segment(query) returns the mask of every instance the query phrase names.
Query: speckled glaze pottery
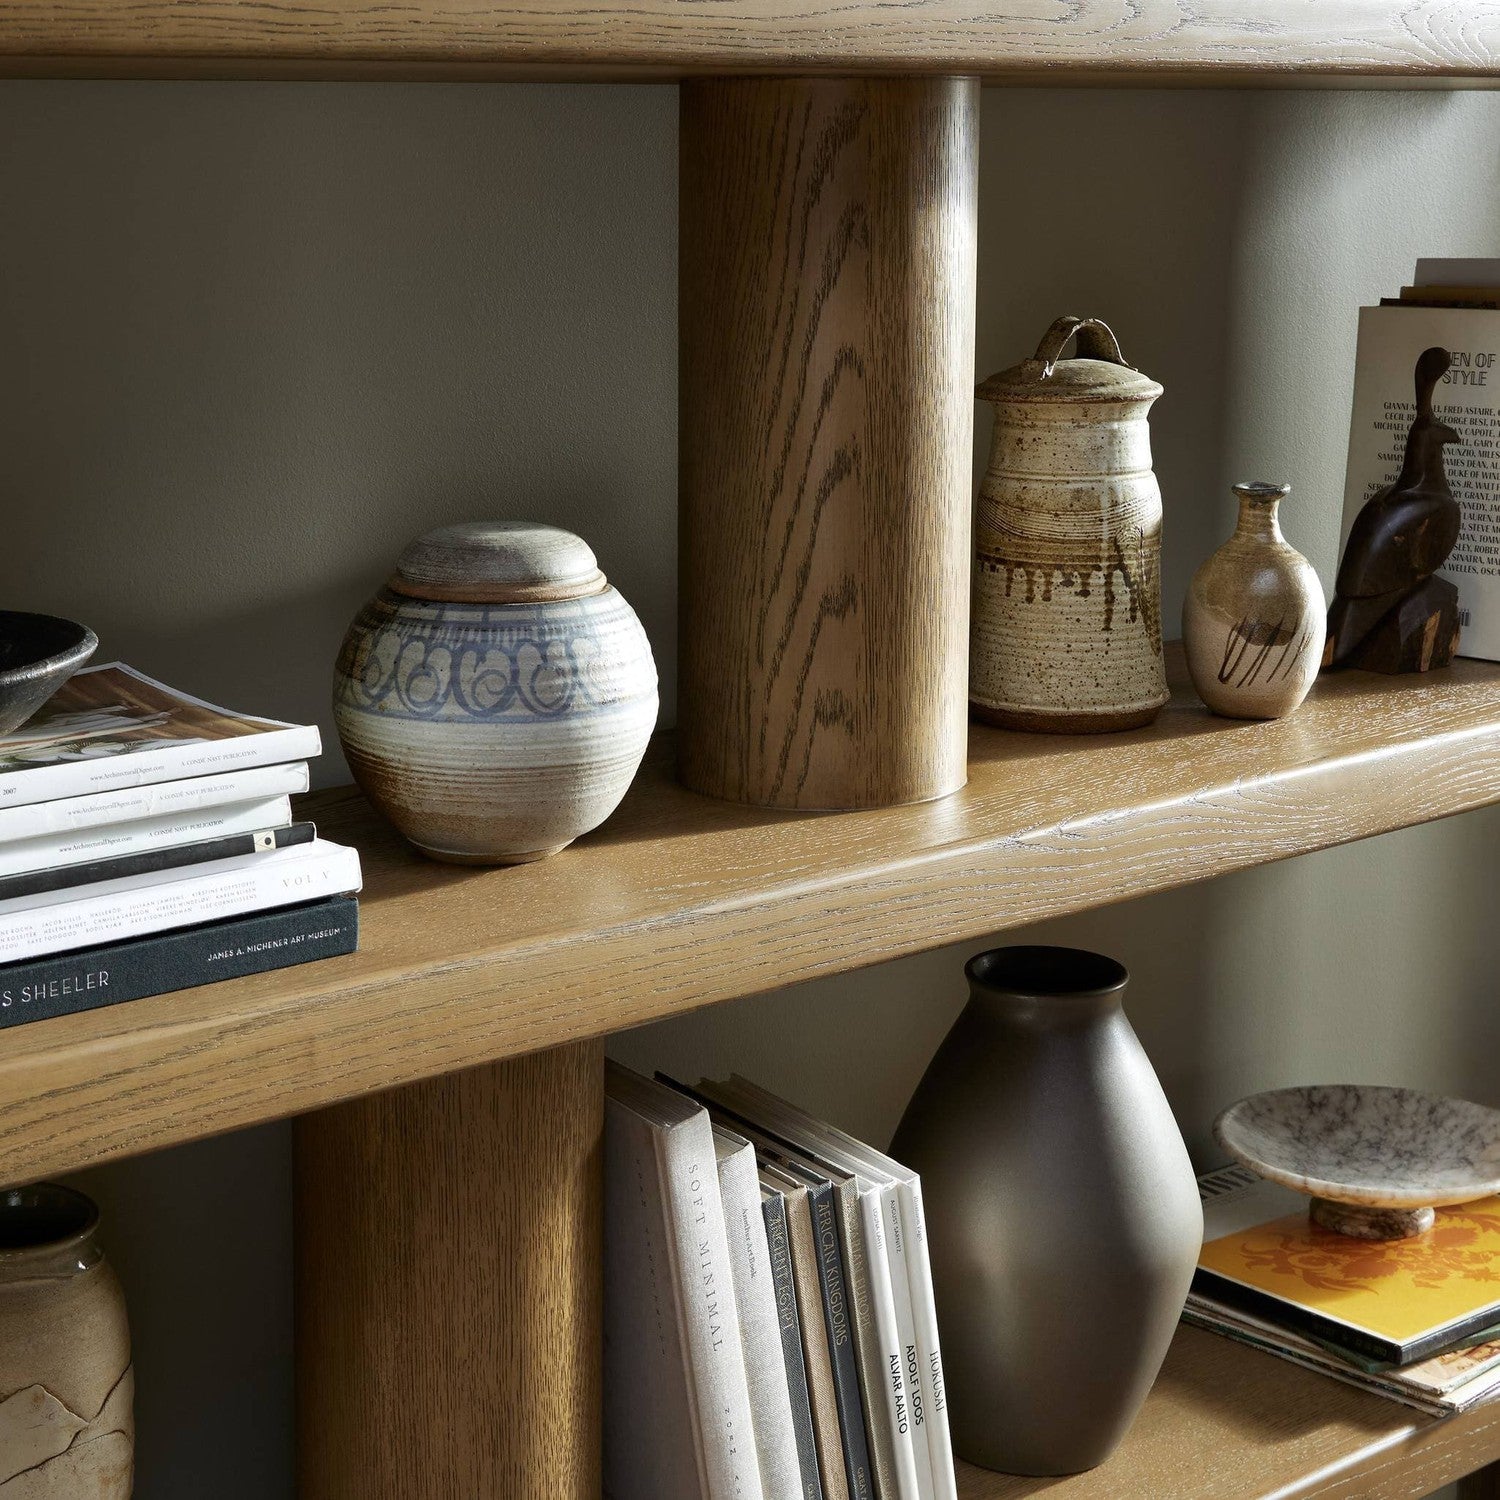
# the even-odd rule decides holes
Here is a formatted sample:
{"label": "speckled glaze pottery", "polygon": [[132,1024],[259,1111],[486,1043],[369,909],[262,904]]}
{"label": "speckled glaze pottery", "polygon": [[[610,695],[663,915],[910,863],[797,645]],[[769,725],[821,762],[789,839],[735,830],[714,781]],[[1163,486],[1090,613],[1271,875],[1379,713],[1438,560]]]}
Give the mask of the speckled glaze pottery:
{"label": "speckled glaze pottery", "polygon": [[1434,1208],[1465,1203],[1500,1193],[1500,1112],[1469,1101],[1400,1088],[1364,1085],[1331,1085],[1280,1089],[1251,1096],[1223,1111],[1213,1127],[1220,1144],[1234,1157],[1261,1176],[1312,1196],[1311,1217],[1324,1227],[1361,1239],[1386,1240],[1410,1237],[1433,1227]]}
{"label": "speckled glaze pottery", "polygon": [[361,610],[348,631],[335,669],[335,723],[353,775],[372,802],[421,851],[444,862],[517,865],[553,854],[604,821],[621,801],[642,759],[658,713],[657,677],[648,640],[632,608],[604,578],[588,545],[571,533],[532,523],[479,523],[430,531],[403,551],[390,582]]}
{"label": "speckled glaze pottery", "polygon": [[97,649],[98,639],[92,631],[77,622],[49,615],[14,611],[0,611],[0,735],[8,734],[29,720],[74,673],[87,663]]}
{"label": "speckled glaze pottery", "polygon": [[1191,1162],[1160,1084],[1121,1007],[1127,971],[1108,956],[1066,948],[1017,945],[978,955],[966,966],[971,998],[928,1068],[895,1135],[891,1154],[921,1175],[954,1451],[969,1462],[1010,1473],[1057,1476],[1101,1464],[1127,1431],[1152,1386],[1177,1325],[1201,1246],[1203,1215]]}
{"label": "speckled glaze pottery", "polygon": [[1289,485],[1253,482],[1234,485],[1240,511],[1234,535],[1197,570],[1184,599],[1182,627],[1187,662],[1195,690],[1211,710],[1228,718],[1269,719],[1285,716],[1303,701],[1317,676],[1322,656],[1326,623],[1326,603],[1319,578],[1307,559],[1283,539],[1278,518],[1279,503],[1291,492]]}
{"label": "speckled glaze pottery", "polygon": [[[1161,496],[1152,469],[1147,413],[1163,388],[1125,363],[1113,334],[1100,320],[1067,317],[1052,324],[1033,358],[987,379],[977,393],[994,405],[996,415],[989,465],[978,497],[973,589],[970,698],[976,718],[1014,729],[1073,733],[1114,731],[1149,724],[1168,699],[1162,648],[1160,605]],[[1062,349],[1076,335],[1079,357],[1062,360]]]}
{"label": "speckled glaze pottery", "polygon": [[53,1183],[0,1191],[0,1500],[129,1500],[133,1483],[133,1372],[125,1304],[121,1287],[95,1238],[98,1211],[84,1195]]}

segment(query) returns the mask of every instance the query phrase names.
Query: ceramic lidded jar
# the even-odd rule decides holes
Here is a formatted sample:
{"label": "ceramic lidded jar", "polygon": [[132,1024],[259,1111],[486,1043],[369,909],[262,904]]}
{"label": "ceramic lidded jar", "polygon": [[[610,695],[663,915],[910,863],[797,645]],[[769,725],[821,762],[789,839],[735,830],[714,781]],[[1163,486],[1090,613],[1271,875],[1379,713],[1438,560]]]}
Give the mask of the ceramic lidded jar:
{"label": "ceramic lidded jar", "polygon": [[573,533],[534,523],[486,522],[440,528],[415,539],[403,552],[387,585],[361,610],[346,635],[335,672],[334,718],[351,771],[373,804],[419,849],[440,861],[477,864],[522,864],[557,852],[604,821],[620,803],[642,759],[658,714],[657,677],[649,643],[635,612],[599,571],[592,549]]}
{"label": "ceramic lidded jar", "polygon": [[[1065,317],[1053,322],[1033,358],[988,378],[977,391],[996,408],[991,454],[978,499],[971,639],[971,701],[976,717],[1004,727],[1045,732],[1087,733],[1128,729],[1149,723],[1168,699],[1161,640],[1160,571],[1161,496],[1152,469],[1147,413],[1163,387],[1125,363],[1112,331],[1100,320]],[[1076,335],[1078,358],[1061,359],[1063,348]]]}
{"label": "ceramic lidded jar", "polygon": [[133,1488],[134,1381],[125,1304],[120,1284],[96,1241],[97,1209],[85,1195],[54,1183],[0,1191],[0,1494],[30,1500],[128,1500]]}
{"label": "ceramic lidded jar", "polygon": [[1302,703],[1318,674],[1324,647],[1327,609],[1321,584],[1309,561],[1283,539],[1278,520],[1279,504],[1291,490],[1289,485],[1253,482],[1234,485],[1240,511],[1233,536],[1196,571],[1183,604],[1183,634],[1187,662],[1195,689],[1210,709],[1226,717],[1257,719],[1281,718]]}

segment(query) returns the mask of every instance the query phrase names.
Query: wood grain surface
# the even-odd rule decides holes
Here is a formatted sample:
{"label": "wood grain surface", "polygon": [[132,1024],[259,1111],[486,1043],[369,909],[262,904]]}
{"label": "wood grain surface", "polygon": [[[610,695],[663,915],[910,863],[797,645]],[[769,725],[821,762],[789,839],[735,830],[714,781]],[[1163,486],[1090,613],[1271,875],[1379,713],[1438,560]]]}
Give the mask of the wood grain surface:
{"label": "wood grain surface", "polygon": [[1262,0],[1247,7],[1232,0],[986,0],[908,0],[899,6],[872,0],[614,0],[588,5],[570,0],[282,0],[278,4],[184,0],[0,0],[0,72],[297,76],[352,76],[371,68],[406,77],[546,75],[576,77],[678,76],[711,72],[936,72],[1056,81],[1190,77],[1236,81],[1293,72],[1334,77],[1493,80],[1500,69],[1500,7],[1495,0]]}
{"label": "wood grain surface", "polygon": [[600,1389],[603,1077],[602,1045],[590,1041],[376,1095],[301,1118],[296,1131],[298,1494],[301,1500],[454,1500],[545,1495],[548,1500],[597,1500],[600,1482]]}
{"label": "wood grain surface", "polygon": [[977,157],[977,87],[961,80],[715,80],[684,83],[681,96],[680,247],[679,755],[682,778],[691,789],[761,806],[819,810],[876,807],[948,794],[965,780]]}
{"label": "wood grain surface", "polygon": [[1026,1479],[960,1466],[960,1500],[1018,1500],[1034,1496],[1055,1500],[1298,1500],[1415,1500],[1500,1456],[1500,1402],[1440,1421],[1203,1330],[1180,1327],[1159,1379],[1140,1417],[1114,1455],[1095,1471],[1062,1479]]}
{"label": "wood grain surface", "polygon": [[1151,727],[1125,735],[1068,739],[970,727],[970,785],[947,800],[870,812],[813,816],[761,812],[691,794],[673,781],[669,745],[655,748],[618,814],[554,860],[503,871],[439,867],[404,847],[351,790],[304,803],[327,835],[359,846],[367,875],[358,954],[0,1031],[0,1182],[26,1180],[321,1106],[400,1083],[637,1025],[653,1018],[1202,879],[1500,800],[1500,666],[1464,661],[1444,672],[1394,679],[1352,672],[1321,681],[1301,709],[1281,722],[1243,723],[1214,718],[1182,685],[1180,654],[1171,649],[1175,697]]}

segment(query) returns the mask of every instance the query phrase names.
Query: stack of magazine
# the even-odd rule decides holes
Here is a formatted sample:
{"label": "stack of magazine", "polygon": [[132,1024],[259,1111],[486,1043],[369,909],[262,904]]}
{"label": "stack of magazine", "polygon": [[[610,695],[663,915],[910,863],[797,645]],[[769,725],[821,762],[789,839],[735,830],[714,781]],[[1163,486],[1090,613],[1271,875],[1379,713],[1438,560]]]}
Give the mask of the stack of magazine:
{"label": "stack of magazine", "polygon": [[360,869],[357,851],[317,838],[311,823],[293,821],[290,795],[308,788],[308,759],[320,751],[318,730],[228,712],[184,695],[117,663],[78,672],[34,718],[0,741],[0,1027],[350,952],[356,946]]}
{"label": "stack of magazine", "polygon": [[1500,1197],[1439,1210],[1432,1230],[1406,1240],[1374,1242],[1349,1238],[1312,1225],[1308,1216],[1308,1199],[1235,1164],[1199,1178],[1205,1216],[1205,1242],[1184,1319],[1380,1395],[1437,1415],[1461,1411],[1500,1394]]}
{"label": "stack of magazine", "polygon": [[957,1500],[919,1178],[900,1164],[738,1077],[688,1088],[664,1078],[649,1080],[611,1062],[606,1086],[605,1494],[620,1500]]}

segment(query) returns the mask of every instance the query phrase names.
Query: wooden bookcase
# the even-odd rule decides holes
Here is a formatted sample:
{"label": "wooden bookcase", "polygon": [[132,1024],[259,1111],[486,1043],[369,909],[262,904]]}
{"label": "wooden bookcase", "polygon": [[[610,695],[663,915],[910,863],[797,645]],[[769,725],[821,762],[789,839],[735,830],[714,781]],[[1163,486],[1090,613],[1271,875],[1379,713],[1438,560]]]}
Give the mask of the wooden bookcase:
{"label": "wooden bookcase", "polygon": [[[602,1038],[646,1020],[1500,802],[1500,668],[1466,662],[1424,681],[1339,677],[1279,725],[1213,721],[1183,687],[1151,730],[1089,742],[971,731],[969,787],[943,802],[809,818],[697,798],[672,781],[670,745],[658,746],[618,816],[559,860],[508,871],[448,870],[415,857],[348,790],[313,798],[308,808],[333,836],[359,844],[367,871],[361,952],[350,957],[10,1030],[0,1051],[0,1181],[29,1180],[276,1118],[297,1116],[299,1492],[308,1500],[585,1500],[599,1493],[600,1160]],[[971,348],[972,312],[923,293],[914,222],[962,287],[974,240],[972,87],[955,81],[1492,87],[1500,78],[1500,7],[1492,0],[1197,0],[1020,5],[1012,0],[786,0],[278,0],[0,0],[0,76],[696,80],[682,124],[702,182],[736,151],[736,131],[716,130],[715,80],[735,74],[735,117],[770,129],[777,114],[857,122],[823,180],[764,198],[765,228],[812,223],[829,203],[870,227],[863,274],[916,348]],[[1464,1475],[1471,1500],[1499,1496],[1500,1407],[1437,1422],[1203,1333],[1182,1331],[1140,1422],[1104,1468],[1068,1481],[1028,1481],[964,1469],[965,1500],[1410,1498]],[[861,420],[914,460],[903,505],[952,506],[951,431],[936,440],[928,415],[966,410],[973,369],[960,356],[885,368]],[[854,316],[829,329],[783,326],[768,302],[764,324],[810,349],[812,384],[852,344],[873,368],[887,353]],[[684,203],[684,246],[712,246],[716,276],[735,274],[737,246],[716,237],[712,198]],[[693,436],[697,470],[747,448],[730,400]],[[733,326],[685,342],[709,375]],[[827,459],[845,432],[816,436],[811,458]]]}

